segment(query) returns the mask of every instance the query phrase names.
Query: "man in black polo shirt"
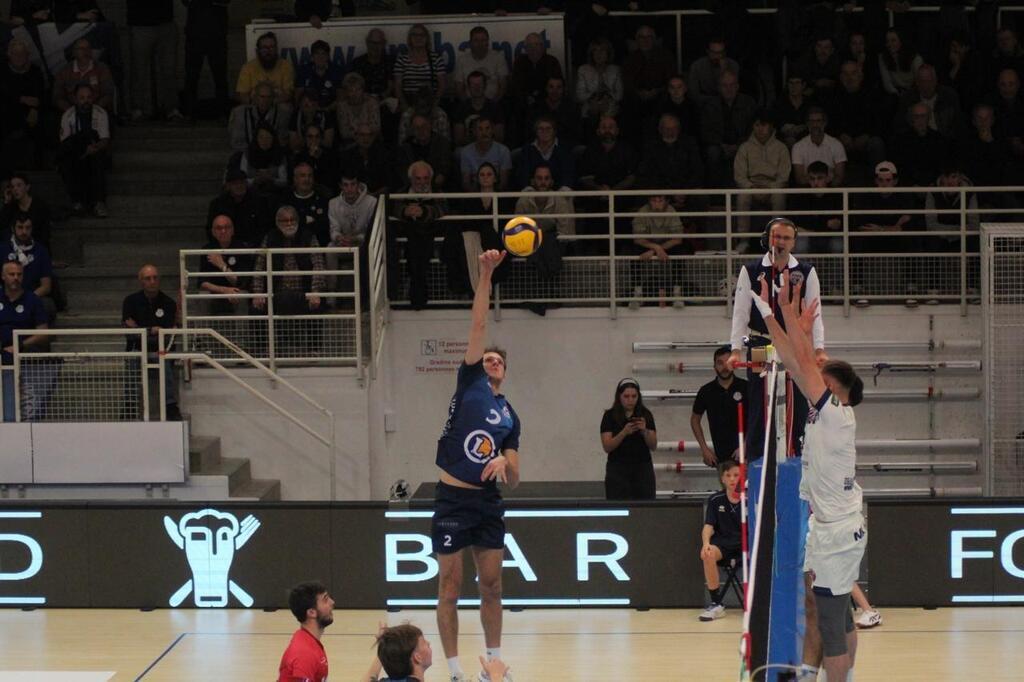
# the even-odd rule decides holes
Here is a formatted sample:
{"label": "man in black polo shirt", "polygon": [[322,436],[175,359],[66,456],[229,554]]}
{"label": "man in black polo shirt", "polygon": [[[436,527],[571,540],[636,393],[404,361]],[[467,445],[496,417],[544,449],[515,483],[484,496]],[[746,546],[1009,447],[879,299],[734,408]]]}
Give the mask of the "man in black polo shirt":
{"label": "man in black polo shirt", "polygon": [[[122,326],[130,328],[142,328],[147,330],[147,347],[148,359],[150,363],[157,361],[159,348],[158,329],[163,328],[168,329],[176,326],[177,310],[176,302],[160,290],[160,275],[155,265],[147,264],[140,269],[138,277],[143,289],[125,297],[122,308]],[[168,362],[165,368],[165,396],[168,420],[181,420],[178,404],[172,364]],[[140,346],[137,335],[130,335],[127,341],[126,351],[138,351]]]}
{"label": "man in black polo shirt", "polygon": [[[730,349],[728,345],[717,348],[714,354],[714,366],[717,378],[702,386],[697,393],[690,420],[692,430],[701,450],[704,463],[709,466],[715,466],[728,460],[735,460],[738,447],[738,424],[737,403],[743,403],[746,408],[747,381],[735,377],[733,369],[729,363]],[[701,424],[701,417],[706,411],[714,449],[708,446]]]}
{"label": "man in black polo shirt", "polygon": [[[248,294],[250,276],[238,276],[235,272],[252,272],[254,254],[227,254],[211,253],[201,257],[200,270],[202,274],[198,281],[199,288],[203,293],[222,295]],[[235,237],[232,219],[226,215],[219,215],[213,218],[211,229],[214,239],[208,242],[203,248],[208,250],[252,248],[249,243]],[[209,314],[218,316],[231,315],[242,315],[247,314],[249,298],[225,298],[209,299]],[[219,323],[222,329],[229,326]],[[230,330],[237,332],[233,325]]]}
{"label": "man in black polo shirt", "polygon": [[[13,364],[14,342],[14,331],[21,329],[46,329],[48,317],[41,301],[32,291],[24,289],[23,284],[24,266],[16,260],[3,262],[0,266],[2,273],[3,290],[0,294],[0,351],[3,397],[3,422],[15,421],[15,398]],[[43,335],[33,335],[21,340],[22,351],[31,347],[44,345],[48,338]]]}

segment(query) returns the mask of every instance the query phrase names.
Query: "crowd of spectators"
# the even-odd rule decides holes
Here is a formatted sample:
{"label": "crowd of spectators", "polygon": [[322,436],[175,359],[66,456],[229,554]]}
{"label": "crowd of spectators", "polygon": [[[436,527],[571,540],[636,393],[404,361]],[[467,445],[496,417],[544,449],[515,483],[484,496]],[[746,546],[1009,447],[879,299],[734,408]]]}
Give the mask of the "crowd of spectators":
{"label": "crowd of spectators", "polygon": [[[66,67],[50,75],[31,63],[29,45],[12,39],[0,77],[4,161],[18,167],[43,166],[51,143],[75,210],[105,216],[112,126],[149,117],[178,121],[204,114],[195,89],[204,62],[213,74],[216,110],[227,111],[230,146],[223,193],[211,202],[207,230],[220,214],[231,219],[234,240],[257,247],[273,237],[280,207],[295,208],[303,244],[359,245],[370,229],[370,212],[352,207],[388,193],[476,192],[492,170],[494,190],[641,189],[652,194],[617,203],[617,210],[697,212],[723,207],[722,195],[678,195],[673,190],[737,188],[759,190],[739,197],[733,209],[772,211],[818,207],[835,210],[827,193],[787,197],[772,190],[788,187],[854,187],[889,182],[931,189],[917,194],[892,194],[912,208],[949,208],[961,200],[954,187],[1024,182],[1024,96],[1020,91],[1024,52],[1011,25],[1000,28],[982,6],[970,17],[957,9],[924,19],[904,13],[910,3],[863,2],[860,13],[845,12],[855,3],[816,2],[782,3],[771,24],[756,23],[739,2],[718,8],[698,38],[684,32],[685,45],[641,17],[613,21],[609,10],[661,8],[657,3],[484,3],[482,11],[565,11],[570,55],[550,53],[544,33],[528,33],[510,64],[491,38],[485,18],[467,33],[463,50],[437,51],[429,19],[409,26],[404,45],[388,45],[384,31],[374,28],[365,35],[365,51],[341,67],[326,33],[309,45],[309,61],[294,67],[271,31],[257,38],[255,54],[239,71],[232,93],[226,73],[227,0],[186,0],[184,89],[172,88],[177,39],[172,0],[129,0],[127,16],[131,34],[131,96],[120,101],[115,76],[85,38],[74,43]],[[390,292],[421,306],[433,295],[420,265],[434,255],[431,240],[418,247],[417,235],[444,236],[449,293],[467,293],[474,283],[472,256],[482,243],[494,243],[484,227],[436,221],[441,215],[477,210],[474,202],[430,200],[391,203],[408,262],[411,290]],[[616,221],[616,229],[637,235],[624,249],[663,263],[663,254],[692,253],[705,220],[685,216],[676,223],[645,217]],[[9,23],[104,20],[95,0],[14,1]],[[537,256],[541,276],[556,277],[565,248],[552,236],[603,232],[605,220],[544,219],[545,243],[558,248]],[[600,199],[537,198],[524,198],[508,209],[555,213],[607,206]],[[900,225],[853,219],[853,230],[947,229],[949,219],[916,213]],[[297,1],[289,18],[320,27],[336,8],[329,2]],[[970,195],[970,207],[1017,208],[1021,198],[1006,193]],[[660,226],[682,235],[666,245],[644,237]],[[805,220],[818,231],[837,229],[832,216]],[[643,286],[661,292],[672,278],[655,273]],[[889,200],[864,194],[856,207],[874,210]],[[426,16],[453,7],[424,0],[420,9]],[[580,242],[573,247],[580,255],[601,251],[601,244]],[[833,251],[839,241],[819,238],[813,246]],[[850,241],[868,251],[879,246],[873,238]],[[942,237],[933,240],[938,252],[957,245]],[[418,188],[413,173],[431,178]],[[739,217],[738,229],[748,229],[749,218]],[[149,92],[141,85],[153,73]]]}

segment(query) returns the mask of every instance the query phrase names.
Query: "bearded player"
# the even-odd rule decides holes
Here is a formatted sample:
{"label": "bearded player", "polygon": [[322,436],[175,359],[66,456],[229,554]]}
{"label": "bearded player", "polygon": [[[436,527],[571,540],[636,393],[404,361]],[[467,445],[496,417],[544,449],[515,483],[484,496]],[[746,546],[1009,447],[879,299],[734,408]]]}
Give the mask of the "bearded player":
{"label": "bearded player", "polygon": [[863,383],[848,363],[830,359],[819,369],[809,336],[818,313],[819,300],[815,299],[800,313],[797,308],[801,299],[799,284],[794,285],[791,298],[788,273],[783,273],[778,299],[788,334],[774,317],[769,301],[768,282],[762,281],[761,296],[751,296],[765,322],[778,355],[810,404],[804,439],[800,496],[809,501],[812,511],[806,539],[804,569],[812,585],[823,654],[823,666],[830,681],[845,681],[854,663],[857,640],[852,614],[850,596],[858,575],[867,540],[862,508],[862,489],[856,481],[856,421],[853,408],[863,400]]}
{"label": "bearded player", "polygon": [[[458,661],[458,618],[457,607],[463,575],[463,550],[469,547],[476,567],[481,601],[480,615],[485,637],[487,661],[499,657],[502,625],[501,574],[504,551],[504,504],[497,485],[499,481],[514,487],[519,483],[519,418],[500,391],[506,372],[506,352],[498,348],[485,346],[492,274],[507,254],[490,249],[479,256],[479,279],[472,307],[472,322],[464,361],[458,371],[456,390],[450,404],[448,417],[438,443],[436,462],[441,471],[436,491],[432,530],[432,543],[439,562],[438,627],[452,682],[467,680]],[[489,680],[483,672],[480,680]]]}

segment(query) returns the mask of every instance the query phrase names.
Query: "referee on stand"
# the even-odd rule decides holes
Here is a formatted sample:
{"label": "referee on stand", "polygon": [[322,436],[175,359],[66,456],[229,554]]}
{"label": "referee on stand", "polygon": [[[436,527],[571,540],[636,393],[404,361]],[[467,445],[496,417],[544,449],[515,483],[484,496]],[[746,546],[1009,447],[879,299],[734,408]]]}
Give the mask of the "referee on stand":
{"label": "referee on stand", "polygon": [[[769,288],[770,303],[781,325],[783,317],[778,310],[782,273],[789,272],[790,283],[802,283],[802,308],[820,297],[820,284],[814,265],[798,261],[792,254],[798,231],[796,225],[787,218],[775,217],[768,222],[761,237],[761,245],[765,253],[761,258],[744,264],[738,273],[732,317],[730,366],[734,366],[745,359],[751,361],[751,350],[769,345],[768,331],[760,314],[751,306],[751,290],[760,291],[760,281],[766,279],[772,284]],[[751,460],[762,456],[764,444],[764,383],[759,372],[747,368],[748,387],[746,419],[746,451]],[[808,412],[808,402],[796,386],[792,384],[793,399],[792,430],[792,447],[797,455],[801,455],[801,442]],[[820,368],[828,359],[824,347],[824,325],[820,313],[813,323],[812,338],[816,361]]]}

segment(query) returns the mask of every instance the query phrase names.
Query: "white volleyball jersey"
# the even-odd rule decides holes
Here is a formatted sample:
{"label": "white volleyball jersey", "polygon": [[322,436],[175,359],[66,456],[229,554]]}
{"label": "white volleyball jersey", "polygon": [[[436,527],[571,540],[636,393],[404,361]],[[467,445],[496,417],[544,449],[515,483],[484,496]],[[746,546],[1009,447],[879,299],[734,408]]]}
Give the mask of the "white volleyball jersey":
{"label": "white volleyball jersey", "polygon": [[862,511],[862,489],[856,481],[856,421],[853,408],[843,404],[827,389],[816,405],[810,406],[804,438],[800,492],[801,498],[808,500],[815,518],[822,523],[832,522]]}

